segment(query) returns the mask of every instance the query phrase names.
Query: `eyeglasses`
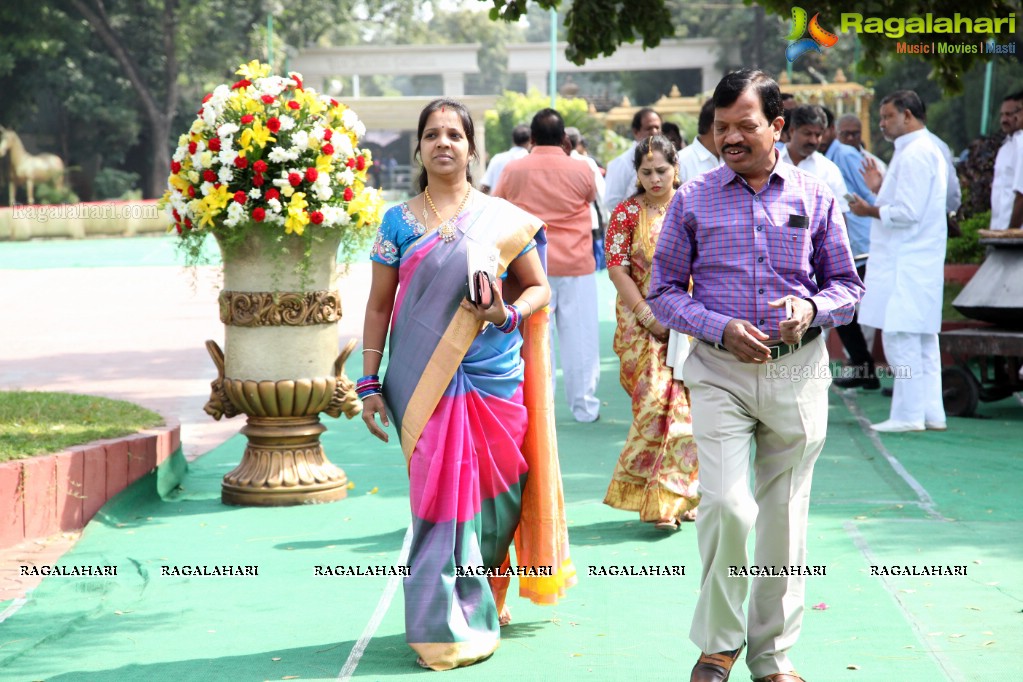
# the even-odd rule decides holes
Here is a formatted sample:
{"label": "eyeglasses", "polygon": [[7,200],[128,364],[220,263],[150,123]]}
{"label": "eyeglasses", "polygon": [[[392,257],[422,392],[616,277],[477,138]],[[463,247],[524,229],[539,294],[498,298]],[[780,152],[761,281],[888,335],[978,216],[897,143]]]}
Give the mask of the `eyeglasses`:
{"label": "eyeglasses", "polygon": [[1012,111],[1001,111],[999,116],[1014,116],[1019,114],[1023,109],[1023,108],[1018,108]]}
{"label": "eyeglasses", "polygon": [[839,137],[848,138],[861,136],[861,131],[857,130],[855,131],[841,131],[838,133]]}

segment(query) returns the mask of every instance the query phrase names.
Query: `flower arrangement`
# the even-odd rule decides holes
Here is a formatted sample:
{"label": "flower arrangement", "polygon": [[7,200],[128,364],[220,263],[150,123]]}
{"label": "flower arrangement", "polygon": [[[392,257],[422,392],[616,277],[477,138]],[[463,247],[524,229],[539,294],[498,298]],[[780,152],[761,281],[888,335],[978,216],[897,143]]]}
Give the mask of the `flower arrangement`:
{"label": "flower arrangement", "polygon": [[269,65],[253,61],[235,71],[242,78],[232,85],[221,84],[207,94],[189,131],[181,136],[172,158],[168,187],[160,203],[173,222],[170,230],[179,233],[188,264],[199,263],[206,235],[213,232],[222,246],[237,243],[254,229],[267,230],[287,250],[288,234],[302,239],[307,256],[313,241],[332,231],[341,236],[341,258],[348,264],[380,222],[384,203],[379,191],[365,186],[368,169],[372,164],[371,153],[356,146],[366,127],[349,107],[304,86],[300,74],[290,72],[287,77],[271,76]]}

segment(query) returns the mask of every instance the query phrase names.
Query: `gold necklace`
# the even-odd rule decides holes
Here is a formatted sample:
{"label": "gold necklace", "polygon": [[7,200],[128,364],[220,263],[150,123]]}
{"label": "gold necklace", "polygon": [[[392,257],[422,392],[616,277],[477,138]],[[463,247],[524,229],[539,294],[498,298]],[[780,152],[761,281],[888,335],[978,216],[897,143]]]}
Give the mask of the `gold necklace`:
{"label": "gold necklace", "polygon": [[[453,215],[447,220],[440,223],[437,229],[444,242],[449,243],[455,239],[455,228],[454,221],[462,212],[470,196],[472,189],[471,184]],[[436,216],[438,220],[441,220],[441,216],[434,203],[427,187],[424,191],[424,194],[426,203]],[[428,229],[427,213],[424,207],[424,223]]]}
{"label": "gold necklace", "polygon": [[655,211],[659,214],[663,216],[666,212],[666,206],[670,203],[671,197],[669,195],[669,200],[661,205],[653,205],[648,202],[644,197],[643,201],[644,207],[649,211]]}

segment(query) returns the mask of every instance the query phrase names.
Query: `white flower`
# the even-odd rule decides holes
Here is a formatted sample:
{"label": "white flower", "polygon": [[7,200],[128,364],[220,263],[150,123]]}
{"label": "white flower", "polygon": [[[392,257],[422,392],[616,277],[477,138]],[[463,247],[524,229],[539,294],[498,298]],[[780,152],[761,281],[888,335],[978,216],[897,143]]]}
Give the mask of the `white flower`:
{"label": "white flower", "polygon": [[260,199],[262,195],[262,191],[258,188],[254,187],[248,193],[248,195],[251,199],[256,200]]}
{"label": "white flower", "polygon": [[230,184],[233,178],[233,168],[229,165],[222,165],[218,172],[218,180],[221,184],[228,185]]}
{"label": "white flower", "polygon": [[330,141],[333,145],[335,149],[335,153],[338,157],[338,161],[343,162],[353,155],[354,151],[351,141],[348,135],[341,134],[343,135],[334,135]]}
{"label": "white flower", "polygon": [[230,145],[224,144],[221,150],[218,154],[218,160],[222,166],[231,166],[237,154],[233,148]]}
{"label": "white flower", "polygon": [[355,174],[350,168],[346,168],[337,174],[338,181],[344,186],[353,186],[355,179]]}
{"label": "white flower", "polygon": [[289,150],[286,150],[278,145],[273,148],[268,156],[269,161],[273,163],[283,163],[297,160],[298,154]]}
{"label": "white flower", "polygon": [[309,134],[303,130],[298,130],[291,136],[292,146],[291,150],[296,153],[296,158],[302,152],[308,149]]}
{"label": "white flower", "polygon": [[231,201],[227,208],[228,217],[224,221],[226,226],[233,227],[246,219],[246,212],[244,206],[234,201]]}
{"label": "white flower", "polygon": [[271,212],[272,213],[280,213],[282,206],[279,200],[275,198],[267,201],[267,205]]}
{"label": "white flower", "polygon": [[278,117],[281,125],[280,130],[283,131],[289,131],[295,127],[295,120],[290,116],[286,115],[282,115]]}
{"label": "white flower", "polygon": [[203,196],[207,196],[213,188],[213,183],[204,180],[200,187],[200,191]]}
{"label": "white flower", "polygon": [[350,217],[344,209],[334,206],[325,206],[320,209],[324,216],[324,224],[328,226],[344,226],[350,223]]}
{"label": "white flower", "polygon": [[310,136],[318,140],[323,141],[323,137],[326,129],[318,123],[311,129]]}
{"label": "white flower", "polygon": [[241,129],[236,123],[223,123],[217,130],[218,137],[225,138],[233,135]]}
{"label": "white flower", "polygon": [[355,112],[351,109],[345,109],[341,116],[343,125],[350,130],[354,130],[356,125],[360,123],[359,119]]}

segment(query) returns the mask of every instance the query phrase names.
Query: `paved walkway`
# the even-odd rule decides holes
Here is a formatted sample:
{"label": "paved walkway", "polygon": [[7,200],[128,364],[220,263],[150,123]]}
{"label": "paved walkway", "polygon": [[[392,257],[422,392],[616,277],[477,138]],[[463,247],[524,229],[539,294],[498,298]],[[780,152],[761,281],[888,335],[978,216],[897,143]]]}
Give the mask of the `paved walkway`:
{"label": "paved walkway", "polygon": [[[201,346],[206,338],[222,338],[210,274],[201,275],[193,292],[189,277],[172,265],[16,269],[23,260],[0,243],[0,288],[19,293],[4,304],[5,319],[19,335],[0,334],[0,388],[75,390],[131,399],[182,420],[184,448],[194,457],[181,490],[161,499],[145,479],[105,506],[60,563],[66,566],[117,566],[117,578],[50,577],[20,597],[0,599],[0,680],[74,682],[387,678],[422,675],[404,641],[401,589],[393,578],[317,578],[316,566],[375,566],[401,563],[409,515],[407,478],[397,443],[381,446],[357,421],[326,419],[325,449],[356,484],[348,499],[329,505],[276,509],[228,508],[219,503],[219,480],[239,459],[245,443],[234,434],[242,421],[215,424],[200,411],[214,371]],[[876,393],[832,391],[827,446],[816,469],[811,510],[810,563],[827,566],[827,576],[808,581],[803,635],[792,657],[810,681],[925,682],[1016,679],[1023,634],[1020,628],[1023,518],[1018,499],[1023,408],[1015,398],[980,407],[985,419],[951,419],[948,433],[875,435],[865,425],[884,417],[889,403]],[[613,289],[601,281],[602,420],[585,426],[572,422],[559,394],[556,410],[570,534],[580,582],[557,607],[542,608],[513,597],[514,624],[504,630],[501,650],[481,666],[445,673],[458,679],[683,680],[698,653],[686,638],[699,584],[699,562],[693,525],[667,536],[600,502],[629,425],[629,405],[617,382],[618,361],[610,352]],[[165,575],[168,565],[257,565],[258,577],[203,578]],[[591,576],[590,567],[685,564],[685,576],[634,578]],[[366,277],[357,272],[342,288],[346,313],[341,335],[358,334]],[[872,576],[871,566],[926,567],[964,566],[967,576]],[[37,557],[7,551],[0,558],[16,566],[52,563],[53,551]],[[741,661],[732,679],[749,678]]]}

